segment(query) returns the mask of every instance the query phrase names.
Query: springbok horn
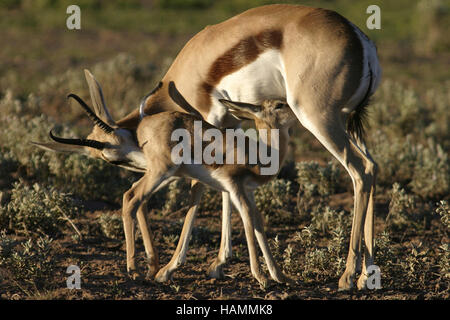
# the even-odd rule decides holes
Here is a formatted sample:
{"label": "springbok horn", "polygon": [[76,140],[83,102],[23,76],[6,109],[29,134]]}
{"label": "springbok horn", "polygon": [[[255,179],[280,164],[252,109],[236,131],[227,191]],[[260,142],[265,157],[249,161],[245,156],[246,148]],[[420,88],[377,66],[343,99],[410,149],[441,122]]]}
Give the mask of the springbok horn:
{"label": "springbok horn", "polygon": [[105,147],[105,143],[100,142],[98,141],[87,139],[74,139],[55,137],[52,132],[51,130],[49,133],[50,138],[55,141],[59,143],[66,144],[74,145],[91,147],[99,150],[103,150]]}
{"label": "springbok horn", "polygon": [[68,98],[72,98],[76,100],[83,108],[87,113],[90,119],[99,127],[106,133],[110,134],[115,130],[112,128],[98,117],[89,107],[80,97],[75,94],[70,94],[69,93]]}

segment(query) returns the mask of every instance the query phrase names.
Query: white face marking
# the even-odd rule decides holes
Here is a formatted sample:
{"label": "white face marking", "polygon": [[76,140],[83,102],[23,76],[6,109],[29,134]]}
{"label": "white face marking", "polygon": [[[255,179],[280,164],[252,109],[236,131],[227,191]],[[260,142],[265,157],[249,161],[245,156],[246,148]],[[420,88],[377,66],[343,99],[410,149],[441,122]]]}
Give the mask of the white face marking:
{"label": "white face marking", "polygon": [[101,153],[106,161],[114,163],[115,162],[124,162],[118,166],[120,166],[133,171],[144,172],[147,167],[147,161],[144,154],[137,144],[132,135],[128,130],[122,129],[118,129],[113,133],[121,138],[121,143],[113,148],[106,149]]}
{"label": "white face marking", "polygon": [[225,99],[250,103],[257,104],[265,99],[286,98],[286,74],[280,51],[272,49],[261,54],[256,60],[222,79],[212,92],[213,102],[211,110],[207,118],[208,122],[214,125],[220,124],[227,111],[226,109],[217,99]]}
{"label": "white face marking", "polygon": [[143,152],[139,150],[140,151],[132,151],[128,153],[128,157],[131,161],[131,162],[135,167],[145,169],[147,168],[147,161],[145,156]]}

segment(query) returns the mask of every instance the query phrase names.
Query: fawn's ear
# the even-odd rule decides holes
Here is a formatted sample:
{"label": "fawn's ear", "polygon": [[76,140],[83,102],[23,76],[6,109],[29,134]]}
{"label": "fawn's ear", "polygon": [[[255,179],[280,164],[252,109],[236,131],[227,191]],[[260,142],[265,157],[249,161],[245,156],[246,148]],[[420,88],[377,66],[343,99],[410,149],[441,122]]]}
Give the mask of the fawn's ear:
{"label": "fawn's ear", "polygon": [[246,119],[253,120],[260,117],[261,108],[260,106],[248,103],[238,102],[228,100],[224,99],[219,99],[219,100],[223,105],[227,107],[230,112],[231,113],[235,116],[241,119]]}

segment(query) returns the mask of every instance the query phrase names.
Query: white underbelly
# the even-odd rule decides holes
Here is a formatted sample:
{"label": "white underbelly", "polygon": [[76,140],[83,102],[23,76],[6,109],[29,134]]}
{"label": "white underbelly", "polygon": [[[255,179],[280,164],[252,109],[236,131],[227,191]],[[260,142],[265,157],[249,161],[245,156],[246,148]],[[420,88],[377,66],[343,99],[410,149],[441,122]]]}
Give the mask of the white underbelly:
{"label": "white underbelly", "polygon": [[225,191],[225,188],[221,180],[225,180],[219,178],[214,170],[208,170],[204,165],[200,164],[190,164],[183,167],[182,171],[180,172],[180,176],[186,176],[192,179],[198,180],[216,190],[221,191]]}
{"label": "white underbelly", "polygon": [[286,99],[286,91],[285,70],[281,55],[278,50],[268,50],[259,56],[255,61],[231,74],[225,76],[211,92],[212,98],[212,109],[208,116],[207,121],[215,125],[220,122],[226,111],[225,107],[217,99],[225,99],[257,104],[262,102],[265,99]]}

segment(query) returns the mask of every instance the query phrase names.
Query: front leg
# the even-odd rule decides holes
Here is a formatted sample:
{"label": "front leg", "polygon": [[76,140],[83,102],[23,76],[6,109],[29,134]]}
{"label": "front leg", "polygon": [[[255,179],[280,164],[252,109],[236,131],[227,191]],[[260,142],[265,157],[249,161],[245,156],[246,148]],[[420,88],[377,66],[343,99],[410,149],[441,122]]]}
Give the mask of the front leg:
{"label": "front leg", "polygon": [[157,253],[154,247],[153,237],[147,226],[145,215],[143,208],[144,199],[150,196],[161,187],[164,183],[173,173],[176,168],[170,170],[165,167],[160,168],[153,168],[155,171],[147,171],[145,175],[132,186],[128,191],[124,193],[123,200],[123,221],[126,244],[127,266],[127,271],[134,280],[139,275],[135,260],[135,219],[137,215],[147,254],[152,260],[150,269],[150,273],[156,271],[158,267],[158,262]]}
{"label": "front leg", "polygon": [[254,197],[252,192],[248,192],[247,195],[250,205],[251,203],[252,214],[254,221],[255,232],[257,240],[262,252],[270,274],[272,278],[276,281],[280,283],[292,283],[293,281],[284,274],[276,262],[271,252],[266,235],[264,229],[264,221],[261,212],[258,210],[254,201]]}
{"label": "front leg", "polygon": [[255,232],[254,218],[252,216],[251,205],[246,196],[244,188],[241,187],[236,190],[230,190],[230,194],[232,202],[239,212],[243,222],[247,243],[249,255],[250,265],[251,270],[252,274],[261,285],[265,286],[267,283],[267,279],[261,271],[260,266],[258,259],[258,254],[256,245]]}
{"label": "front leg", "polygon": [[222,192],[222,222],[221,239],[219,252],[218,256],[211,265],[208,270],[208,274],[211,278],[220,279],[224,278],[223,266],[227,263],[225,262],[232,257],[232,251],[231,228],[231,214],[232,212],[230,196],[228,192]]}

